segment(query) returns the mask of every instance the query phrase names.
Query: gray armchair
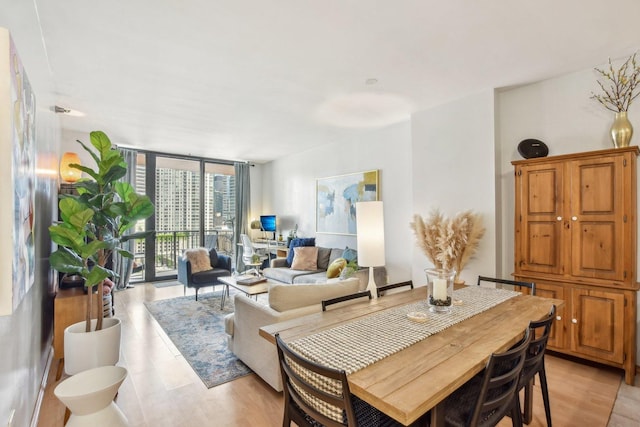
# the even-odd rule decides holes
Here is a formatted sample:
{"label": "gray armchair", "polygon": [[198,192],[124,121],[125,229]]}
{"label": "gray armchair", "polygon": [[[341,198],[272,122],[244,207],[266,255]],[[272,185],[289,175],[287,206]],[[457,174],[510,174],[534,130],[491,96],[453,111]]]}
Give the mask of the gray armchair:
{"label": "gray armchair", "polygon": [[191,264],[189,261],[180,257],[178,261],[178,281],[184,285],[184,291],[186,295],[186,287],[195,288],[196,292],[196,302],[198,298],[198,290],[203,287],[211,286],[215,288],[215,285],[222,284],[217,278],[232,275],[232,262],[229,256],[222,254],[217,254],[216,250],[212,248],[209,252],[209,256],[212,268],[211,270],[192,273]]}

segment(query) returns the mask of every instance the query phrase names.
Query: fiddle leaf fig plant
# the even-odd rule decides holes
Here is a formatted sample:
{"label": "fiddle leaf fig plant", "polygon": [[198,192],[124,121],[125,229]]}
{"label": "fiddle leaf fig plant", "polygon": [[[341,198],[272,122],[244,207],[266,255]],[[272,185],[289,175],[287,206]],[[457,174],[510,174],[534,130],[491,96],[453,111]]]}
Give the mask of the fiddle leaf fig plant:
{"label": "fiddle leaf fig plant", "polygon": [[[144,238],[149,232],[133,233],[129,232],[139,220],[145,219],[153,214],[155,208],[147,196],[138,194],[129,183],[118,181],[127,173],[127,165],[121,153],[113,147],[107,135],[101,131],[90,132],[91,143],[95,151],[80,141],[76,141],[91,155],[97,165],[95,169],[77,164],[69,165],[87,174],[91,178],[82,178],[76,183],[77,195],[64,195],[59,204],[60,222],[49,227],[49,231],[52,241],[58,245],[58,249],[52,253],[49,260],[52,267],[58,271],[81,276],[87,289],[86,318],[86,331],[90,332],[92,307],[92,287],[97,286],[101,302],[103,295],[103,282],[110,277],[117,277],[116,273],[106,266],[114,253],[132,260],[133,254],[121,246],[129,240]],[[96,331],[102,329],[103,311],[100,308],[96,324]]]}

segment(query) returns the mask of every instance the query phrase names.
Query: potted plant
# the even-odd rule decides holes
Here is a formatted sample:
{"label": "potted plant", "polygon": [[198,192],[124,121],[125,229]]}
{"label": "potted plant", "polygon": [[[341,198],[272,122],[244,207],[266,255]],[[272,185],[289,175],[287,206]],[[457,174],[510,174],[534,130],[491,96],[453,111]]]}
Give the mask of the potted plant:
{"label": "potted plant", "polygon": [[[64,195],[59,203],[60,222],[49,227],[50,237],[59,247],[50,257],[51,266],[58,271],[82,276],[87,293],[85,322],[68,327],[74,332],[92,333],[103,329],[103,309],[98,309],[98,318],[92,319],[92,300],[93,288],[97,286],[99,295],[98,302],[103,300],[103,283],[110,278],[118,276],[106,266],[112,255],[117,254],[132,260],[133,254],[122,248],[122,244],[127,241],[145,237],[148,233],[128,233],[137,222],[154,214],[154,206],[147,196],[137,194],[129,183],[118,181],[126,174],[127,166],[122,155],[114,148],[106,134],[100,131],[90,132],[91,143],[97,151],[78,141],[96,162],[96,169],[74,164],[70,166],[85,173],[90,177],[81,179],[76,183],[77,195]],[[70,358],[74,358],[78,349],[67,351],[67,332],[65,329],[65,371],[70,374],[75,373]],[[105,357],[99,348],[96,355],[78,357],[85,365],[93,359],[99,364],[111,364],[101,360]],[[119,358],[119,335],[118,338],[118,351],[114,365]],[[116,319],[118,330],[120,325]]]}
{"label": "potted plant", "polygon": [[414,215],[414,221],[411,226],[416,236],[418,245],[433,264],[436,269],[455,270],[454,283],[465,283],[460,278],[460,274],[468,261],[474,254],[485,231],[480,215],[476,214],[469,210],[459,213],[451,218],[446,218],[436,208],[425,221],[420,215]]}

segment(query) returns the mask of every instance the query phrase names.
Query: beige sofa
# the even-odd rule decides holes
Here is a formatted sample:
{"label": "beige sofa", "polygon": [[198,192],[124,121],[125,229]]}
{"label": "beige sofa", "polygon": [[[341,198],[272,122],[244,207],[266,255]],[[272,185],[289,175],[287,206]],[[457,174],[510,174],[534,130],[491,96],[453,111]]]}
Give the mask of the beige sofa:
{"label": "beige sofa", "polygon": [[259,328],[268,325],[321,311],[321,301],[332,298],[354,293],[362,289],[359,278],[353,277],[342,281],[330,280],[324,283],[310,284],[284,284],[272,285],[269,290],[267,306],[242,294],[238,294],[234,296],[235,311],[225,317],[225,329],[228,335],[228,345],[231,351],[266,382],[277,391],[282,391],[282,384],[279,370],[277,352],[275,346],[259,335]]}

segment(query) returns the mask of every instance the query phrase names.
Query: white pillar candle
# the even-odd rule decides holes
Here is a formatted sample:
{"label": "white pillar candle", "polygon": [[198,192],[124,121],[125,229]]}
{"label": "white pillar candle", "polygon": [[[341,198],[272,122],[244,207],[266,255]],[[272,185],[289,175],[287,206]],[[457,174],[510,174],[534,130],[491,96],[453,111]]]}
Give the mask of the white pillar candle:
{"label": "white pillar candle", "polygon": [[447,301],[447,280],[438,278],[433,280],[433,299],[438,300]]}

